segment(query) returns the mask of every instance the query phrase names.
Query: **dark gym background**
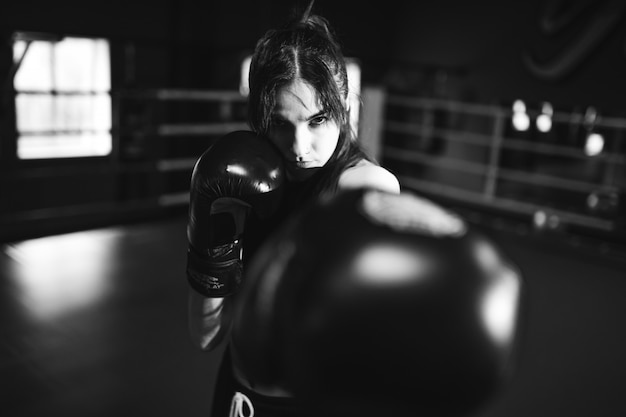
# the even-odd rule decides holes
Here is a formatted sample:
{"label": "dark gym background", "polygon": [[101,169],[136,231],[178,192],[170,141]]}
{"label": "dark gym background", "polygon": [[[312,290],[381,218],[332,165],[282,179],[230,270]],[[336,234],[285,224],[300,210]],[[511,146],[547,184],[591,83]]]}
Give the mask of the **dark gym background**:
{"label": "dark gym background", "polygon": [[[217,1],[165,0],[111,2],[22,0],[0,4],[0,89],[0,414],[10,416],[99,416],[103,415],[208,416],[212,385],[220,352],[203,354],[192,347],[186,329],[185,235],[187,190],[193,161],[221,131],[239,127],[245,122],[245,100],[238,95],[241,62],[264,31],[283,22],[296,1],[246,0]],[[377,97],[381,162],[398,175],[405,190],[421,193],[457,210],[496,239],[523,270],[527,286],[524,337],[518,374],[506,391],[478,416],[625,416],[623,391],[626,375],[625,230],[624,219],[626,104],[626,8],[622,0],[438,1],[388,1],[383,3],[317,0],[315,10],[332,21],[347,54],[361,64],[363,97]],[[29,160],[17,159],[14,94],[10,75],[12,62],[11,35],[17,31],[104,38],[110,41],[114,123],[112,153],[105,157]],[[554,107],[554,128],[550,134],[516,131],[510,124],[512,102],[524,99],[533,122],[546,101]],[[587,132],[603,133],[606,142],[602,154],[589,156],[582,152]]]}

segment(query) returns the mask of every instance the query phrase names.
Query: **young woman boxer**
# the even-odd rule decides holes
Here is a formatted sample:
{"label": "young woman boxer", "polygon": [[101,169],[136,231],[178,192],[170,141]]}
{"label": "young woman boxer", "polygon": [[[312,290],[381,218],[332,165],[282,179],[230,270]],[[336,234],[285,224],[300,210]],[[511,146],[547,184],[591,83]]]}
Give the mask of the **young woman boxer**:
{"label": "young woman boxer", "polygon": [[[250,66],[249,123],[254,133],[236,132],[206,152],[196,166],[192,180],[189,225],[190,255],[187,274],[190,278],[189,313],[190,332],[195,343],[203,349],[212,350],[228,336],[237,289],[246,262],[282,219],[317,200],[349,189],[368,188],[399,194],[400,186],[396,177],[365,154],[359,146],[350,125],[347,74],[344,56],[327,20],[312,13],[313,0],[300,16],[281,29],[269,30],[257,43]],[[227,347],[213,399],[215,417],[225,416],[247,403],[256,410],[255,415],[301,415],[286,386],[264,386],[238,366]],[[235,219],[234,236],[218,244],[206,244],[216,234],[210,220],[204,221],[207,209],[213,216],[226,213]],[[219,172],[214,171],[216,164],[207,161],[229,161],[230,166]],[[271,220],[255,221],[257,214],[272,211]],[[241,178],[255,191],[242,191]],[[251,193],[261,194],[264,200],[246,197]],[[268,163],[259,169],[259,157]],[[268,146],[257,150],[260,143]],[[281,193],[266,193],[267,189]],[[220,187],[208,186],[218,182]]]}

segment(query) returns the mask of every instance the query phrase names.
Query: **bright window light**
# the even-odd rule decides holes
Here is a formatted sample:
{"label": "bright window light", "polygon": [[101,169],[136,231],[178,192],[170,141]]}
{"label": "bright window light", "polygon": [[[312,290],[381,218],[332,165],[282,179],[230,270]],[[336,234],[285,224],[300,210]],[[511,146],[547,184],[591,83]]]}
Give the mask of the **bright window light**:
{"label": "bright window light", "polygon": [[538,116],[536,122],[537,129],[541,132],[546,133],[550,131],[552,127],[552,123],[553,109],[552,105],[549,103],[543,103],[541,112]]}
{"label": "bright window light", "polygon": [[352,128],[356,135],[358,133],[359,117],[361,98],[361,69],[359,64],[355,59],[346,58],[346,67],[348,79],[348,85],[349,91],[348,96],[348,100],[350,111],[350,119]]}
{"label": "bright window light", "polygon": [[247,97],[249,94],[249,77],[248,79],[250,68],[252,56],[248,56],[242,61],[241,70],[240,86],[239,88],[241,96]]}
{"label": "bright window light", "polygon": [[513,109],[512,123],[515,130],[521,131],[525,131],[529,129],[530,123],[530,119],[527,113],[525,103],[521,100],[516,100],[513,104]]}
{"label": "bright window light", "polygon": [[515,100],[512,107],[514,113],[518,113],[522,112],[525,113],[526,111],[526,106],[523,100]]}
{"label": "bright window light", "polygon": [[530,124],[530,120],[528,114],[524,112],[525,113],[514,113],[513,116],[512,122],[515,129],[519,131],[527,131],[529,128]]}
{"label": "bright window light", "polygon": [[604,139],[602,135],[598,133],[592,133],[594,132],[588,134],[585,145],[585,154],[589,156],[594,156],[599,155],[603,151],[604,145]]}
{"label": "bright window light", "polygon": [[20,159],[32,159],[101,156],[111,153],[112,142],[111,135],[112,117],[109,42],[103,39],[66,37],[61,39],[34,39],[19,33],[14,36],[13,50],[15,63],[19,65],[14,79],[17,132],[17,154]]}

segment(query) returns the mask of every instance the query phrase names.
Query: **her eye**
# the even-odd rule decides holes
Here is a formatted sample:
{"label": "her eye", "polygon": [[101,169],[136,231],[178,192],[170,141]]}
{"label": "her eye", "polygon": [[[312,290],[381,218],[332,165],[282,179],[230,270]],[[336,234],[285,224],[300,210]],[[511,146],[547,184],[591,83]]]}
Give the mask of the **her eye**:
{"label": "her eye", "polygon": [[328,120],[327,116],[319,116],[310,120],[310,124],[313,125],[317,126],[322,125],[328,121]]}
{"label": "her eye", "polygon": [[275,118],[271,119],[271,125],[274,127],[280,127],[285,125],[286,124],[285,120],[284,120],[280,118]]}

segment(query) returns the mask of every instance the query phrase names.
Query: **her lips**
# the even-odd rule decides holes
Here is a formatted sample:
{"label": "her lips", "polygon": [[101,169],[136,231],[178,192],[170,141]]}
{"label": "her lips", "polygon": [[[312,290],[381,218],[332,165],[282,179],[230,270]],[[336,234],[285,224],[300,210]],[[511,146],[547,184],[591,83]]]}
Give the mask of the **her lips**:
{"label": "her lips", "polygon": [[299,168],[308,168],[312,166],[314,161],[308,160],[306,161],[295,161],[294,160],[293,165]]}

